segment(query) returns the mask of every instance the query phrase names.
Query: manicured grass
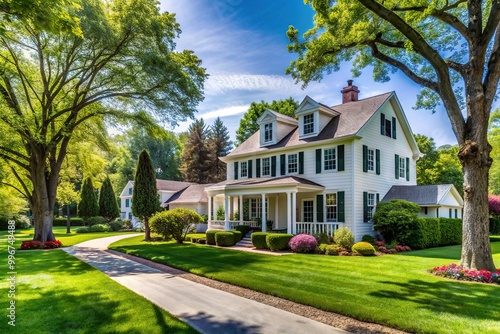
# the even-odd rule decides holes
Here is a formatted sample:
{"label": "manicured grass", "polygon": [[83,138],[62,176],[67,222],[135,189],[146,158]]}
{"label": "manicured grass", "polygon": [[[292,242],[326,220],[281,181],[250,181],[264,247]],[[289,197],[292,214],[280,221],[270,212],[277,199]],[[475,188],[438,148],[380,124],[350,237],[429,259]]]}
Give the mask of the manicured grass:
{"label": "manicured grass", "polygon": [[[187,243],[183,245],[172,243],[145,243],[140,236],[115,242],[110,248],[149,259],[204,276],[245,287],[323,309],[345,314],[361,320],[379,323],[417,333],[500,333],[500,286],[453,281],[430,275],[427,271],[435,266],[457,262],[460,257],[460,246],[450,246],[400,254],[375,257],[346,257],[298,254],[279,256],[274,256],[229,250]],[[500,264],[500,242],[492,242],[492,248],[496,265]]]}

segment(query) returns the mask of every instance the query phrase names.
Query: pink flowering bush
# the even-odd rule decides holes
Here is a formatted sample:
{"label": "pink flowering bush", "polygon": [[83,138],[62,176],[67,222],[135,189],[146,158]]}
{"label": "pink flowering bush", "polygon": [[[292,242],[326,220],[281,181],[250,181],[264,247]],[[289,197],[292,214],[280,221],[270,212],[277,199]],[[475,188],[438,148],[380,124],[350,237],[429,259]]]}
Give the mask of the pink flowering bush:
{"label": "pink flowering bush", "polygon": [[28,240],[22,242],[21,247],[22,250],[44,249],[51,249],[58,248],[62,247],[62,243],[58,240],[52,241],[48,241],[44,243],[41,242],[36,240]]}
{"label": "pink flowering bush", "polygon": [[431,271],[434,275],[459,280],[480,282],[487,283],[493,283],[500,284],[500,268],[495,272],[491,272],[487,270],[464,270],[463,266],[453,263],[449,265],[440,266],[442,267],[437,266]]}
{"label": "pink flowering bush", "polygon": [[313,236],[305,234],[300,234],[295,236],[289,241],[289,246],[293,252],[300,253],[309,253],[314,252],[316,248],[318,245],[316,238]]}
{"label": "pink flowering bush", "polygon": [[500,195],[496,195],[490,194],[488,195],[488,199],[489,209],[490,215],[496,216],[500,216]]}

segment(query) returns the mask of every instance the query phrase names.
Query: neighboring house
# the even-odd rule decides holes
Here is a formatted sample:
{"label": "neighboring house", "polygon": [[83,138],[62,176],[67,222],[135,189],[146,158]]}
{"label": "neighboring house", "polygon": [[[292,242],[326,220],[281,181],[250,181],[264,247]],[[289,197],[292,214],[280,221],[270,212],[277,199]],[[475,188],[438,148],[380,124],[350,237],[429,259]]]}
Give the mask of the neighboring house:
{"label": "neighboring house", "polygon": [[393,186],[381,201],[388,201],[394,199],[402,199],[413,202],[420,206],[420,211],[419,216],[424,217],[429,217],[434,218],[438,217],[447,218],[462,218],[463,199],[453,184],[446,184],[444,185],[403,186]]}
{"label": "neighboring house", "polygon": [[[335,229],[344,226],[351,228],[357,241],[365,234],[374,234],[371,218],[377,204],[393,186],[416,186],[416,162],[421,155],[401,106],[394,91],[358,101],[358,89],[349,79],[348,86],[341,91],[343,104],[331,107],[319,103],[306,96],[295,112],[296,119],[267,109],[258,120],[260,130],[253,135],[221,160],[227,163],[227,180],[204,188],[208,196],[209,228],[220,228],[229,229],[235,225],[243,223],[243,215],[239,214],[238,220],[230,220],[238,212],[242,213],[245,202],[248,208],[250,224],[255,224],[255,219],[272,220],[272,229],[285,230],[289,233],[313,233],[325,232],[331,235]],[[220,205],[225,208],[225,220],[214,220],[214,210]],[[262,229],[266,231],[266,224],[262,224]]]}
{"label": "neighboring house", "polygon": [[[163,207],[165,202],[180,191],[186,190],[186,188],[190,187],[193,183],[177,181],[163,180],[157,179],[156,183],[159,195],[159,199],[162,207]],[[132,215],[131,204],[132,206],[132,199],[133,187],[134,181],[129,181],[124,188],[120,195],[121,205],[121,219],[130,219],[135,227],[139,225],[138,219]]]}

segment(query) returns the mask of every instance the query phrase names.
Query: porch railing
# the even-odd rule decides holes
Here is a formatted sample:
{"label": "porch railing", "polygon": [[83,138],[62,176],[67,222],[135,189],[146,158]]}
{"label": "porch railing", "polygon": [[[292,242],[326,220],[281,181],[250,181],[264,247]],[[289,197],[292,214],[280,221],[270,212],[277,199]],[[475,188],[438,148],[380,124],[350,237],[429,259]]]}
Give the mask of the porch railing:
{"label": "porch railing", "polygon": [[[251,227],[260,227],[258,222],[254,221],[243,221],[243,223],[242,224],[239,220],[237,221],[229,221],[230,228],[232,229],[236,226],[241,225],[248,225]],[[223,220],[210,220],[208,224],[208,229],[219,229],[223,230],[225,226],[225,221]]]}
{"label": "porch railing", "polygon": [[312,235],[315,234],[324,233],[330,236],[333,236],[335,230],[336,230],[343,225],[343,223],[335,222],[320,223],[310,222],[296,222],[294,232],[295,234],[299,234],[303,233]]}

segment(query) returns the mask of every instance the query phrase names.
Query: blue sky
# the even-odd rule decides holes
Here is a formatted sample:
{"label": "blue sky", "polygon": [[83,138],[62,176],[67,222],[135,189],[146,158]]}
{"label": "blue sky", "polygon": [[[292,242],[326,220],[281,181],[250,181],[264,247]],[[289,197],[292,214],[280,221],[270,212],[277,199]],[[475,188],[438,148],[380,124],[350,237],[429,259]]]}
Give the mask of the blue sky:
{"label": "blue sky", "polygon": [[[205,99],[198,107],[197,119],[202,117],[210,125],[218,115],[227,127],[233,140],[241,117],[251,102],[264,100],[269,102],[292,97],[300,102],[307,95],[319,102],[329,105],[341,104],[340,91],[352,77],[349,64],[345,63],[341,71],[326,75],[322,81],[309,84],[305,90],[290,77],[284,74],[289,64],[296,56],[287,52],[286,46],[288,42],[286,34],[289,25],[293,25],[301,34],[313,25],[313,11],[300,0],[191,0],[187,1],[171,0],[161,0],[161,9],[175,14],[183,32],[177,42],[177,49],[192,49],[202,61],[210,76],[205,85]],[[388,83],[377,83],[373,81],[371,69],[366,69],[360,78],[354,78],[354,84],[360,88],[360,99],[391,91],[395,91],[404,109],[413,132],[433,137],[437,145],[452,144],[456,142],[450,123],[443,108],[433,114],[427,110],[413,110],[419,87],[402,74],[397,72]],[[186,130],[190,122],[185,122],[174,128],[176,132]]]}

